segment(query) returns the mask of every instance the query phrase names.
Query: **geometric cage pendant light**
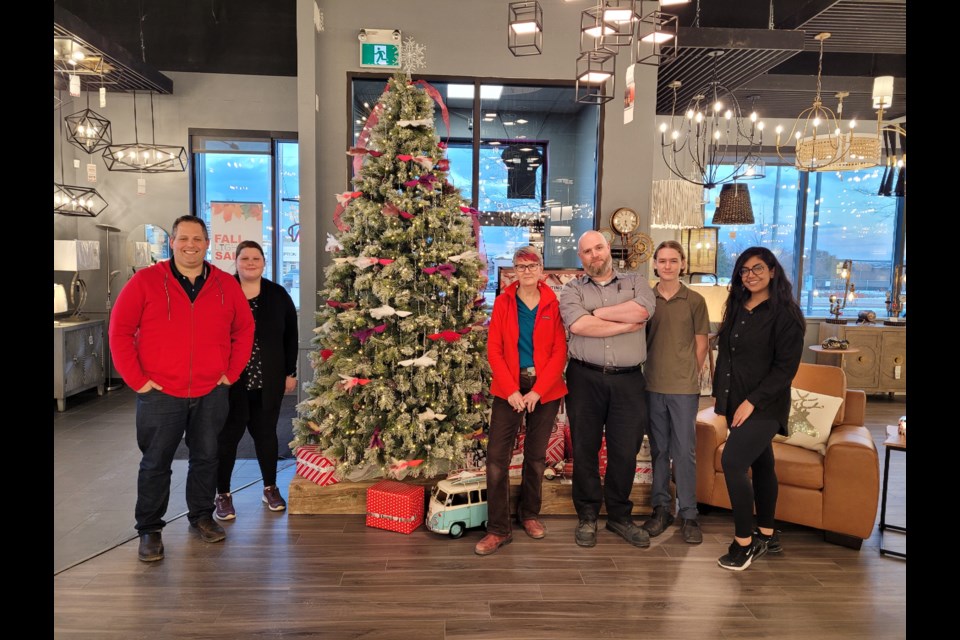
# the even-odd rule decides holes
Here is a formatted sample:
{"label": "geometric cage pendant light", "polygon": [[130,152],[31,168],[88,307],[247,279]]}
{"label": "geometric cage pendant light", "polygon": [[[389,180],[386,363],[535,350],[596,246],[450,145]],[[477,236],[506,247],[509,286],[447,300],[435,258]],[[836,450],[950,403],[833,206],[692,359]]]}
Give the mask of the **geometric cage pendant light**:
{"label": "geometric cage pendant light", "polygon": [[92,187],[64,184],[63,151],[63,126],[64,118],[58,118],[60,134],[60,182],[53,182],[53,213],[63,215],[75,217],[97,217],[108,205],[104,198]]}
{"label": "geometric cage pendant light", "polygon": [[[185,148],[181,146],[139,142],[137,122],[136,91],[134,94],[135,143],[111,144],[104,150],[103,157],[107,169],[111,171],[146,173],[164,173],[185,171],[187,162],[187,156]],[[155,141],[155,126],[153,108],[153,96],[151,91],[151,139]]]}
{"label": "geometric cage pendant light", "polygon": [[65,118],[67,126],[66,139],[72,144],[88,154],[92,154],[106,148],[112,143],[111,124],[109,120],[93,111],[89,107],[89,90],[87,96],[87,108],[83,110],[70,115]]}

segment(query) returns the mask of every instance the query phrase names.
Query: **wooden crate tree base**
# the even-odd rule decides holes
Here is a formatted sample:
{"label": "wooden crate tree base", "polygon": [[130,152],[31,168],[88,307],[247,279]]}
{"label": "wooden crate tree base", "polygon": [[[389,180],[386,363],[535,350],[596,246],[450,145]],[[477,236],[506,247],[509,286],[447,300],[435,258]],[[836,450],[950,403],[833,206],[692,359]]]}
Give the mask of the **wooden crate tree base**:
{"label": "wooden crate tree base", "polygon": [[[295,475],[288,488],[288,513],[293,515],[348,514],[366,514],[366,490],[380,479],[361,482],[341,482],[331,485],[321,486]],[[543,480],[541,515],[575,515],[571,484],[562,484],[557,480],[551,481]],[[634,506],[633,515],[646,515],[651,513],[651,484],[634,484],[631,496]],[[515,513],[520,486],[520,478],[511,478],[511,513]],[[427,495],[439,479],[410,478],[403,482],[425,485]]]}

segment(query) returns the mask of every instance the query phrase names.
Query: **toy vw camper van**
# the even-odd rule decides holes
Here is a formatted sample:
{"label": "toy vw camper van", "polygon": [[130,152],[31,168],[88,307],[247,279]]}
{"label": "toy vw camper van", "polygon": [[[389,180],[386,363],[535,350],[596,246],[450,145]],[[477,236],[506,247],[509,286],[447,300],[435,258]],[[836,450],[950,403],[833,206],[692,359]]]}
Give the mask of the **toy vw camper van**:
{"label": "toy vw camper van", "polygon": [[487,520],[487,492],[485,475],[466,474],[441,480],[432,491],[425,523],[428,530],[436,533],[447,534],[454,538],[459,538],[467,528],[486,526]]}

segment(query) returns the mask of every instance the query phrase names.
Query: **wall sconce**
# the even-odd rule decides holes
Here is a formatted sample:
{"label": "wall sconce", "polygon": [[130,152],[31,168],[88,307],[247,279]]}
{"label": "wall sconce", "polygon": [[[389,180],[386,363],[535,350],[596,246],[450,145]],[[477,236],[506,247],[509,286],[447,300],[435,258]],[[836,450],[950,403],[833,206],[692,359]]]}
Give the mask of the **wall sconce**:
{"label": "wall sconce", "polygon": [[100,268],[100,246],[98,241],[64,240],[54,240],[54,271],[74,271],[70,286],[70,303],[77,303],[74,312],[71,316],[71,320],[87,320],[82,314],[82,310],[87,298],[87,288],[85,282],[79,278],[79,270],[96,270]]}
{"label": "wall sconce", "polygon": [[850,280],[852,273],[852,260],[845,260],[837,267],[837,273],[844,282],[844,289],[842,295],[831,295],[829,299],[830,304],[829,311],[834,317],[826,319],[826,322],[832,324],[847,324],[849,320],[840,318],[848,301],[852,302],[855,298],[855,285]]}
{"label": "wall sconce", "polygon": [[508,48],[514,56],[538,55],[542,53],[543,19],[541,7],[537,1],[511,2],[508,7]]}

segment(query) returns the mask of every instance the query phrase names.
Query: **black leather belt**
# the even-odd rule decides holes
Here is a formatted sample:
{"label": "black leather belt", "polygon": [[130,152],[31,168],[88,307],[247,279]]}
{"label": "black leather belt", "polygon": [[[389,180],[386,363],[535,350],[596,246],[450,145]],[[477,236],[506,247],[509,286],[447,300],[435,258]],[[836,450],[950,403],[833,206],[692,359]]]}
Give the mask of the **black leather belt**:
{"label": "black leather belt", "polygon": [[607,375],[612,375],[629,373],[641,370],[641,365],[638,365],[626,367],[618,367],[606,365],[603,366],[590,363],[576,359],[571,359],[570,362],[575,363],[583,367],[600,372]]}

